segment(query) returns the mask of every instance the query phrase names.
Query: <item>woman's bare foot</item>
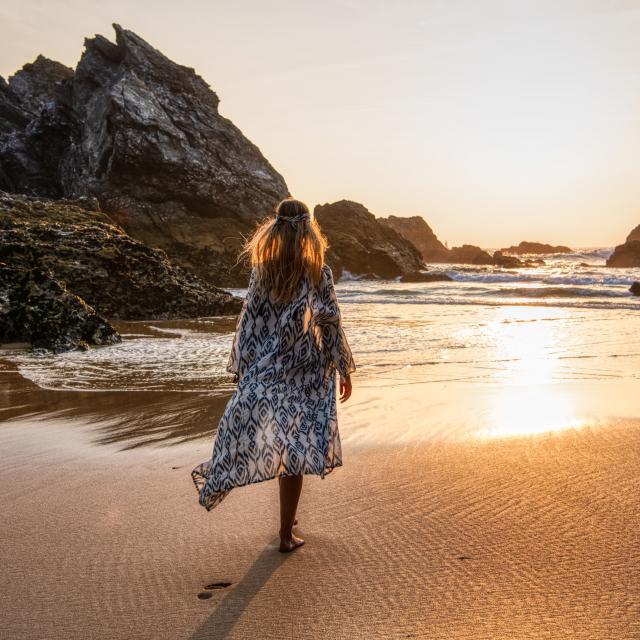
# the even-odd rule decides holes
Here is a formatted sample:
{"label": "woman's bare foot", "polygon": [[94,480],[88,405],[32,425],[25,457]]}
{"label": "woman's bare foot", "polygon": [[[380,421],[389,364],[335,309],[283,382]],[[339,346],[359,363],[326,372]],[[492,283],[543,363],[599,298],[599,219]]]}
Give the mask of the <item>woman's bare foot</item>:
{"label": "woman's bare foot", "polygon": [[294,534],[292,532],[289,536],[281,537],[281,543],[280,541],[279,551],[283,553],[287,553],[292,551],[301,546],[305,543],[304,539],[298,537]]}

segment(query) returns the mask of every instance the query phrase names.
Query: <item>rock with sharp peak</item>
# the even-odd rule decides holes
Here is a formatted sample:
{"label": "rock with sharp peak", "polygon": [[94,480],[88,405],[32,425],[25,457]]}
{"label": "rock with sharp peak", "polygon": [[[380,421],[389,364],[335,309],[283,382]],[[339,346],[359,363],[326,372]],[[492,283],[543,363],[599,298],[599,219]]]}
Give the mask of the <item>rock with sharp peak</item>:
{"label": "rock with sharp peak", "polygon": [[14,75],[9,84],[0,81],[0,188],[17,193],[58,198],[96,197],[104,210],[134,238],[166,251],[174,260],[211,282],[227,285],[242,281],[245,275],[232,270],[243,235],[250,232],[258,220],[273,211],[274,205],[289,193],[283,178],[232,122],[219,113],[219,97],[195,71],[172,61],[137,35],[115,24],[116,39],[114,43],[99,35],[85,41],[85,51],[73,74],[64,66],[41,57]]}
{"label": "rock with sharp peak", "polygon": [[422,216],[401,217],[392,215],[386,218],[378,218],[379,222],[393,229],[414,245],[420,252],[425,262],[450,262],[449,249],[441,242]]}
{"label": "rock with sharp peak", "polygon": [[346,200],[342,200],[331,204],[317,205],[314,210],[316,218],[329,241],[330,247],[327,254],[327,260],[337,278],[345,271],[355,275],[374,274],[381,278],[388,279],[420,271],[423,265],[420,253],[412,244],[391,228],[382,224],[361,204]]}

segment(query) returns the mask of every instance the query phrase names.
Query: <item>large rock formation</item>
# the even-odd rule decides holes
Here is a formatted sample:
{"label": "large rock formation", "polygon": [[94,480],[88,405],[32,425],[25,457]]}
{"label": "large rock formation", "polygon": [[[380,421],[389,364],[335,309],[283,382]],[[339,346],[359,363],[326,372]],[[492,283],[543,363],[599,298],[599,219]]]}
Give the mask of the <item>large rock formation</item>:
{"label": "large rock formation", "polygon": [[227,285],[239,279],[230,270],[235,260],[242,233],[246,233],[289,192],[283,179],[239,129],[218,112],[218,97],[193,69],[176,64],[133,33],[115,25],[116,43],[99,36],[85,41],[86,49],[74,72],[41,57],[10,78],[9,84],[0,81],[0,187],[10,191],[54,197],[97,197],[103,209],[133,237],[155,247],[164,248],[172,258],[214,282]]}
{"label": "large rock formation", "polygon": [[237,312],[242,304],[239,299],[204,282],[197,277],[172,264],[162,250],[151,248],[131,238],[104,213],[89,208],[98,206],[95,202],[50,201],[0,192],[0,260],[13,269],[31,270],[38,269],[48,272],[54,280],[108,317],[127,319],[170,318],[228,314]]}
{"label": "large rock formation", "polygon": [[519,255],[524,254],[547,254],[570,253],[574,252],[571,248],[563,245],[552,245],[543,243],[535,242],[522,241],[517,246],[513,245],[507,248],[500,249],[503,254],[515,254]]}
{"label": "large rock formation", "polygon": [[345,271],[355,274],[377,276],[381,278],[395,278],[402,275],[419,271],[423,265],[419,251],[396,231],[382,224],[361,204],[345,200],[329,204],[316,205],[314,214],[329,241],[330,247],[327,254],[327,260],[337,278]]}
{"label": "large rock formation", "polygon": [[450,253],[446,246],[439,240],[424,218],[420,216],[404,217],[400,217],[392,215],[386,218],[377,218],[380,223],[391,228],[413,244],[420,252],[425,262],[450,262]]}

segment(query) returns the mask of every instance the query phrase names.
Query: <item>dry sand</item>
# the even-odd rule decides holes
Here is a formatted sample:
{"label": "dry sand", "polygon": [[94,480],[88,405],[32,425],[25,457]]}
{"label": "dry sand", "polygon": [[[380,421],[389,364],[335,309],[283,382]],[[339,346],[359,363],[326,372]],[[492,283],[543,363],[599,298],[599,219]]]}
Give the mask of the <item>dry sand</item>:
{"label": "dry sand", "polygon": [[[386,445],[359,437],[368,422],[401,424],[425,411],[419,402],[434,391],[423,388],[381,390],[363,385],[342,413],[345,466],[324,479],[306,479],[298,518],[308,545],[288,556],[276,552],[277,498],[275,481],[236,490],[211,514],[199,507],[188,471],[210,454],[211,439],[199,437],[179,444],[149,445],[123,451],[123,443],[103,438],[107,426],[76,417],[13,418],[0,425],[1,607],[0,638],[155,638],[346,638],[513,639],[528,638],[629,640],[640,637],[640,471],[640,421],[612,419],[581,423],[581,428],[510,438],[411,438]],[[205,601],[197,596],[214,581],[232,582],[229,588],[208,591]]]}

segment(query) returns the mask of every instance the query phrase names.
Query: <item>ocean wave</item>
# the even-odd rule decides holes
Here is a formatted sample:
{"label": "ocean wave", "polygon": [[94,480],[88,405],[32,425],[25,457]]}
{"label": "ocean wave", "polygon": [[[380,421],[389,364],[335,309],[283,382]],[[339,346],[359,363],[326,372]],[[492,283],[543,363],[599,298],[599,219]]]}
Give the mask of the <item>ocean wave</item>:
{"label": "ocean wave", "polygon": [[625,297],[630,297],[630,293],[626,291],[598,288],[576,287],[564,286],[566,287],[546,286],[544,287],[523,287],[503,288],[487,291],[487,295],[529,298],[577,298],[590,297],[595,298],[610,297],[614,298]]}

